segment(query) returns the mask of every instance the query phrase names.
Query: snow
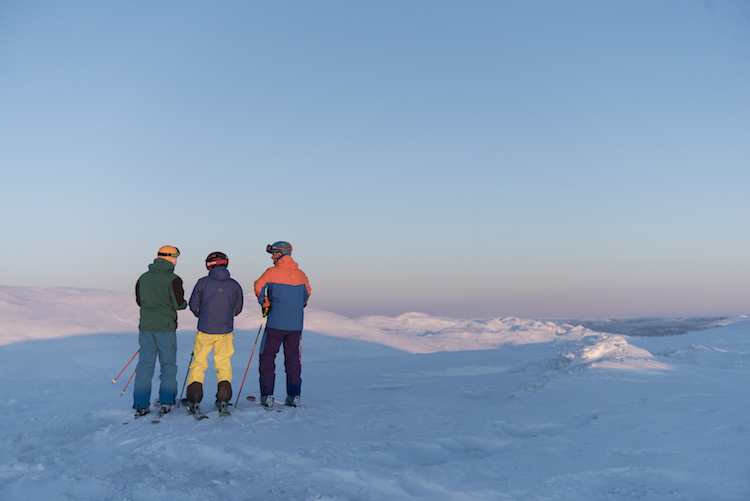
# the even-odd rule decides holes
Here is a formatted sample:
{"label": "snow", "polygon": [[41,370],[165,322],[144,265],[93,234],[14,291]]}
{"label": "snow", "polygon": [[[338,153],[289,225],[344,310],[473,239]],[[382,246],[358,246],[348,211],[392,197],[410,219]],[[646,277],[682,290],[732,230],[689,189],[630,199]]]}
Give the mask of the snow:
{"label": "snow", "polygon": [[[109,291],[0,287],[0,373],[4,420],[0,438],[0,500],[8,500],[337,500],[750,500],[750,324],[745,317],[694,323],[712,327],[680,335],[640,337],[590,330],[571,320],[559,321],[506,318],[464,320],[410,313],[396,317],[349,318],[309,308],[302,344],[303,380],[302,407],[272,414],[244,398],[257,393],[257,351],[233,417],[196,421],[179,408],[155,425],[147,418],[122,426],[132,416],[130,388],[120,397],[133,365],[112,385],[112,380],[137,350],[137,311],[131,295]],[[236,398],[261,321],[250,297],[247,311],[238,317],[233,365]],[[195,319],[181,312],[178,336],[178,382],[182,385],[194,335]],[[216,383],[212,366],[207,372],[204,407],[209,410]],[[661,329],[674,319],[650,320],[648,328]],[[283,370],[276,385],[283,388]]]}

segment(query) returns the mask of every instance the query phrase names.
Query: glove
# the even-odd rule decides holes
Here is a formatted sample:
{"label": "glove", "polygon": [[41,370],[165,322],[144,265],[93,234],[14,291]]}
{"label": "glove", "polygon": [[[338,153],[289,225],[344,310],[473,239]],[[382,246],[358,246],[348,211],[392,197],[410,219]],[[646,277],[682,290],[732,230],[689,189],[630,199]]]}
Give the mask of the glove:
{"label": "glove", "polygon": [[270,306],[266,307],[262,307],[262,315],[263,317],[267,317],[270,311]]}

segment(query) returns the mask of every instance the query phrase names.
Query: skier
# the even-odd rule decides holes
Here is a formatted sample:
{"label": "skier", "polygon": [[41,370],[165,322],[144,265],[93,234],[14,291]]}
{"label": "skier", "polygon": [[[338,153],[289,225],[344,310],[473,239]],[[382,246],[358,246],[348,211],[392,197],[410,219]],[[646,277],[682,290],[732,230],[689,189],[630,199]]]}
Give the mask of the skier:
{"label": "skier", "polygon": [[209,271],[207,276],[200,279],[196,284],[192,292],[189,303],[190,309],[198,319],[198,324],[193,353],[194,359],[190,366],[189,382],[187,390],[188,410],[195,415],[201,412],[198,404],[202,401],[204,373],[208,366],[207,359],[209,352],[213,349],[218,385],[215,404],[221,413],[227,412],[228,403],[232,396],[231,379],[232,381],[231,357],[234,352],[233,341],[233,320],[243,309],[243,291],[238,282],[231,278],[228,269],[228,257],[223,252],[212,252],[206,259],[206,267]]}
{"label": "skier", "polygon": [[282,344],[284,348],[287,394],[285,404],[295,406],[300,406],[301,376],[300,342],[303,326],[304,309],[311,293],[308,278],[291,257],[292,247],[288,242],[280,241],[266,247],[266,251],[272,255],[274,266],[267,269],[254,284],[254,291],[262,308],[263,317],[267,317],[267,323],[261,344],[259,359],[259,380],[262,405],[272,408],[275,379],[275,358]]}
{"label": "skier", "polygon": [[157,257],[149,267],[149,271],[140,276],[135,286],[136,303],[140,306],[139,343],[140,349],[134,385],[134,406],[137,418],[149,412],[152,381],[157,355],[160,363],[160,378],[159,401],[161,405],[160,414],[168,413],[174,403],[177,392],[176,340],[177,318],[177,311],[188,307],[184,297],[184,291],[182,279],[173,272],[180,252],[175,246],[163,246],[158,250]]}

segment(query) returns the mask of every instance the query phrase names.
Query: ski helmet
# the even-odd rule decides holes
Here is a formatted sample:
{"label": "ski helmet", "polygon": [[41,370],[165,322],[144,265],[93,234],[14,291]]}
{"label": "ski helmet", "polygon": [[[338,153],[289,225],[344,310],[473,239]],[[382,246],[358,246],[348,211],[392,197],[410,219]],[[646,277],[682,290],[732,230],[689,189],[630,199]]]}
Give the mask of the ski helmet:
{"label": "ski helmet", "polygon": [[162,246],[157,253],[157,258],[161,258],[166,260],[170,262],[174,265],[176,265],[177,258],[180,254],[179,250],[173,246]]}
{"label": "ski helmet", "polygon": [[207,256],[206,261],[206,266],[209,270],[215,266],[224,266],[224,267],[228,266],[228,257],[224,253],[216,251],[218,252],[213,252]]}
{"label": "ski helmet", "polygon": [[158,251],[157,255],[160,257],[178,257],[180,254],[179,250],[176,247],[167,245],[168,246],[162,246]]}
{"label": "ski helmet", "polygon": [[291,255],[292,251],[292,247],[290,243],[283,241],[279,241],[267,246],[266,251],[271,254],[279,252],[283,255]]}

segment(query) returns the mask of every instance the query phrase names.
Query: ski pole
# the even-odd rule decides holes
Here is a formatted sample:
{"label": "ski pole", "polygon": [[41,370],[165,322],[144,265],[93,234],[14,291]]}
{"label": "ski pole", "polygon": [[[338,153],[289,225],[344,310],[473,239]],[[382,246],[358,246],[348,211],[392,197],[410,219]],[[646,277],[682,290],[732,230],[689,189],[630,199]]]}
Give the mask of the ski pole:
{"label": "ski pole", "polygon": [[242,383],[238,392],[237,399],[235,403],[234,408],[236,409],[238,404],[242,389],[244,385],[245,379],[251,363],[253,356],[260,334],[265,322],[265,315],[262,319],[260,327],[251,353]]}
{"label": "ski pole", "polygon": [[176,404],[177,408],[178,406],[179,408],[185,388],[185,387],[189,374],[189,368],[192,363],[194,356],[194,351],[191,355],[190,361],[188,365],[188,368],[181,392],[180,397]]}
{"label": "ski pole", "polygon": [[118,375],[113,379],[111,384],[114,384],[120,376],[125,370],[128,366],[138,354],[140,350],[140,348],[133,356]]}
{"label": "ski pole", "polygon": [[125,392],[127,388],[134,376],[136,372],[137,367],[136,369],[134,369],[133,373],[123,389],[120,396],[122,396]]}

